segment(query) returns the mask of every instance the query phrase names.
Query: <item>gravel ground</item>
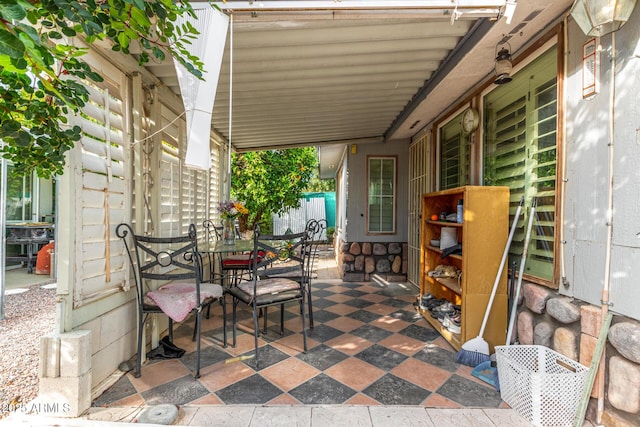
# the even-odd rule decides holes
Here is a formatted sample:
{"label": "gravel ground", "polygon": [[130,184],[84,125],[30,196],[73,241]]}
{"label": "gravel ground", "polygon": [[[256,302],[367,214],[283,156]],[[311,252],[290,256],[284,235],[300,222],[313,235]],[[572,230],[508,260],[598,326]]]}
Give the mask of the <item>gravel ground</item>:
{"label": "gravel ground", "polygon": [[42,289],[38,284],[29,288],[27,292],[5,296],[4,314],[5,318],[0,323],[0,419],[8,415],[7,409],[13,404],[21,402],[26,403],[37,397],[38,391],[40,337],[53,331],[55,324],[55,289]]}

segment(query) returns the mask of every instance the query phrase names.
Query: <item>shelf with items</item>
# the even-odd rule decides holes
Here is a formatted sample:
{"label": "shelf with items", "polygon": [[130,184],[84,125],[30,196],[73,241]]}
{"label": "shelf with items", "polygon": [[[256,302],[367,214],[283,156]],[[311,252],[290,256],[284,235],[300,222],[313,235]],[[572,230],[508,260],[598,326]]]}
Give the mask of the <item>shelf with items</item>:
{"label": "shelf with items", "polygon": [[[438,247],[427,245],[427,248],[433,252],[442,254],[443,252],[443,250]],[[462,259],[462,256],[457,254],[451,254],[448,256],[454,259]]]}
{"label": "shelf with items", "polygon": [[448,278],[435,278],[434,280],[438,283],[444,286],[450,290],[458,294],[462,294],[462,288],[459,280],[458,279]]}
{"label": "shelf with items", "polygon": [[[431,294],[434,298],[446,300],[461,307],[460,333],[452,332],[431,316],[428,310],[419,309],[427,321],[432,324],[453,347],[459,350],[461,345],[478,334],[495,279],[508,234],[509,200],[509,189],[505,187],[464,186],[457,188],[424,194],[422,199],[421,260],[421,296]],[[502,272],[499,285],[485,332],[485,338],[491,347],[504,344],[507,316],[506,273]],[[462,272],[459,278],[433,277],[430,273],[437,268],[454,268]],[[463,204],[462,223],[440,220],[443,215],[454,213],[459,203]],[[449,228],[449,242],[441,242],[444,228]],[[454,245],[460,252],[450,253]],[[431,243],[440,239],[440,247]],[[454,230],[455,238],[450,240]],[[437,215],[438,219],[430,219]]]}
{"label": "shelf with items", "polygon": [[436,319],[432,318],[428,310],[421,309],[420,307],[419,311],[428,323],[457,350],[459,350],[464,342],[461,338],[461,334],[455,333],[451,331],[445,327]]}
{"label": "shelf with items", "polygon": [[460,223],[448,221],[443,221],[437,220],[439,221],[430,220],[425,221],[430,224],[432,224],[440,226],[445,226],[462,227],[464,223]]}

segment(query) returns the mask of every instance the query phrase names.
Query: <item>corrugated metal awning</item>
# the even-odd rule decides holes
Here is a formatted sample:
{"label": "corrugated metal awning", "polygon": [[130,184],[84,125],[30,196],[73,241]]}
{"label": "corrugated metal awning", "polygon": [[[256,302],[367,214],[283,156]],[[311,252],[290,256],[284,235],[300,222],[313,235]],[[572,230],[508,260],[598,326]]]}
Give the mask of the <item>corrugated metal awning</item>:
{"label": "corrugated metal awning", "polygon": [[[233,56],[232,145],[239,151],[298,146],[323,146],[410,138],[443,110],[443,104],[453,102],[492,71],[496,42],[506,36],[518,36],[511,42],[514,52],[529,39],[520,35],[525,21],[527,37],[531,37],[570,6],[570,1],[541,0],[537,2],[519,2],[512,23],[508,25],[499,16],[505,1],[451,0],[375,1],[265,1],[216,3],[226,12],[232,14]],[[230,91],[229,36],[227,42],[213,113],[212,127],[224,137],[228,137]],[[179,89],[175,75],[162,64],[147,66],[178,94]],[[438,84],[437,93],[430,89],[429,93],[438,105],[420,97],[435,76]],[[325,157],[323,176],[333,176],[328,163],[336,164],[336,159]],[[341,150],[332,149],[336,156]]]}

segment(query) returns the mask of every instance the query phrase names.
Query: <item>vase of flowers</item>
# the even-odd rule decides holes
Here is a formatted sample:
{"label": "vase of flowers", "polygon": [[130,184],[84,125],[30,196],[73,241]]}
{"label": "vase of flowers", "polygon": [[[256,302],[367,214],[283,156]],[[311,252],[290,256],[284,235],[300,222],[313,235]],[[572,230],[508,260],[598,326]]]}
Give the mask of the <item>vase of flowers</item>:
{"label": "vase of flowers", "polygon": [[235,201],[225,201],[219,203],[218,210],[219,210],[223,225],[223,241],[225,245],[231,245],[235,244],[236,233],[235,232],[235,221],[237,217],[243,214],[248,214],[248,211],[242,203]]}
{"label": "vase of flowers", "polygon": [[225,245],[235,245],[235,219],[230,218],[222,219],[223,227],[223,241]]}

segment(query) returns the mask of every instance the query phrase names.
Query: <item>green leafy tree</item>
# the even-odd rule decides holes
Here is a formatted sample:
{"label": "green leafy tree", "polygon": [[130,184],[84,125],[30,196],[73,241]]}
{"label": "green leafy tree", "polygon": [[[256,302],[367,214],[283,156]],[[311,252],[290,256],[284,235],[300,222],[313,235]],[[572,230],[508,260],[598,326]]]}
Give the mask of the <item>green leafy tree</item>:
{"label": "green leafy tree", "polygon": [[249,211],[249,215],[244,215],[239,218],[241,229],[245,230],[262,221],[270,221],[270,214],[280,214],[291,208],[299,207],[299,200],[317,166],[317,159],[314,147],[261,151],[234,154],[232,161],[231,196],[235,200],[243,201]]}
{"label": "green leafy tree", "polygon": [[310,192],[328,192],[335,191],[335,179],[320,179],[318,174],[318,170],[316,169],[313,176],[309,182],[305,191]]}
{"label": "green leafy tree", "polygon": [[175,57],[191,72],[198,77],[202,77],[202,62],[187,49],[198,32],[190,23],[176,25],[177,18],[186,14],[195,15],[188,1],[153,0],[1,0],[0,5],[0,138],[5,144],[0,148],[0,153],[14,164],[16,172],[27,174],[33,171],[46,178],[63,171],[64,155],[81,137],[81,128],[67,125],[68,115],[78,111],[88,100],[88,92],[81,80],[103,81],[81,58],[88,50],[74,46],[74,39],[82,39],[90,45],[99,41],[107,41],[115,51],[128,55],[134,42],[141,50],[138,61],[142,66],[152,58],[162,60],[168,55]]}

